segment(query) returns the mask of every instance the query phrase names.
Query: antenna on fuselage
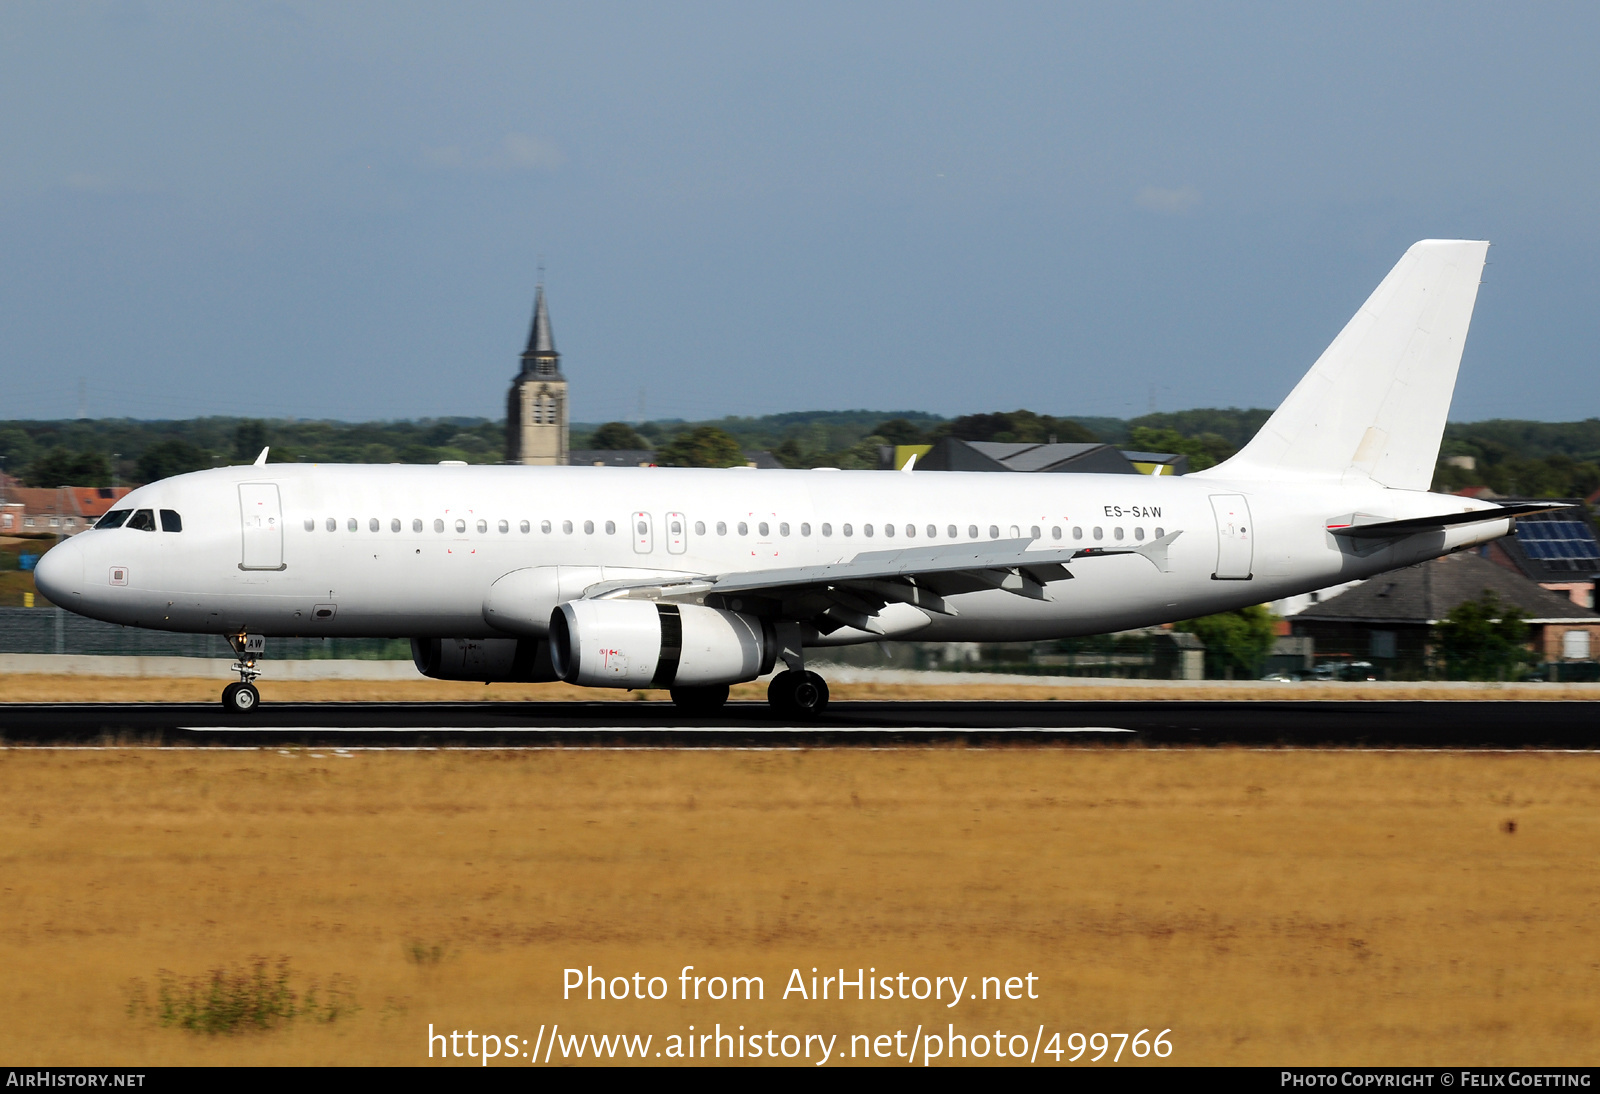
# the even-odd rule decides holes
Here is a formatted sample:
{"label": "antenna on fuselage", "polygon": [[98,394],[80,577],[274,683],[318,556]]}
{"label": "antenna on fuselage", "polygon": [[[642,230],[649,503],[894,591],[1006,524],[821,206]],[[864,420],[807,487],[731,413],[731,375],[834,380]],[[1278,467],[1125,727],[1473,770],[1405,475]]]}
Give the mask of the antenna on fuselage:
{"label": "antenna on fuselage", "polygon": [[254,462],[254,466],[266,466],[268,454],[270,450],[270,445],[263,448]]}

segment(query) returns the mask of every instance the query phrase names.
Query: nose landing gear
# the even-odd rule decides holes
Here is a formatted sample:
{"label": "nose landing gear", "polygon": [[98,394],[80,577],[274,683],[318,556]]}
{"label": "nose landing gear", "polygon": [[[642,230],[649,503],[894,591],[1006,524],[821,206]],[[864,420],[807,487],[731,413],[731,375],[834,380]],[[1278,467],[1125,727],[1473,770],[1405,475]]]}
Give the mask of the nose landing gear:
{"label": "nose landing gear", "polygon": [[240,676],[240,681],[224,688],[221,699],[224,710],[232,714],[247,714],[256,710],[260,703],[260,694],[253,682],[262,674],[256,667],[256,656],[264,651],[264,635],[235,634],[226,636],[238,659],[232,667]]}

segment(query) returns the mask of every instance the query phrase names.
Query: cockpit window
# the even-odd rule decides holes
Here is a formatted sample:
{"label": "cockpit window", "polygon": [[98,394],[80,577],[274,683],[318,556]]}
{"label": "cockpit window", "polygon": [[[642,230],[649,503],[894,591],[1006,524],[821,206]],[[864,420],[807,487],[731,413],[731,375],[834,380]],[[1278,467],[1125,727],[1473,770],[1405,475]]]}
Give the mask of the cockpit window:
{"label": "cockpit window", "polygon": [[161,509],[160,514],[161,529],[165,532],[182,532],[182,520],[180,514],[175,511],[167,509]]}
{"label": "cockpit window", "polygon": [[98,529],[114,529],[122,526],[133,512],[129,510],[112,510],[103,515],[93,526]]}
{"label": "cockpit window", "polygon": [[125,526],[130,529],[146,531],[154,531],[156,526],[153,511],[148,509],[142,509],[135,512]]}

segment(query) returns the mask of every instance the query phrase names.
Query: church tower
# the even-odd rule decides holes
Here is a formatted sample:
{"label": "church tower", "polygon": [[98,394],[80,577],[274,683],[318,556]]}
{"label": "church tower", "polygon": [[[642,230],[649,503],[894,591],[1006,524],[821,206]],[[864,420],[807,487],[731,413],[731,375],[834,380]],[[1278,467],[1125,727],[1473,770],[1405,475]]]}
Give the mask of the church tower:
{"label": "church tower", "polygon": [[508,397],[506,458],[508,463],[531,465],[567,465],[569,445],[569,413],[566,381],[559,368],[559,355],[554,346],[542,281],[537,287],[533,321],[526,348],[521,356],[521,370],[514,380]]}

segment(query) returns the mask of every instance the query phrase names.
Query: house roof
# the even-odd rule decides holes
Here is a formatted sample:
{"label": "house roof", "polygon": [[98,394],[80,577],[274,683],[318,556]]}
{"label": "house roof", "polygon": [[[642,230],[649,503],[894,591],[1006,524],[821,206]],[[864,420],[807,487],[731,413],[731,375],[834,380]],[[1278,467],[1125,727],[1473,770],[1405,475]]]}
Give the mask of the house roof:
{"label": "house roof", "polygon": [[639,450],[569,450],[569,466],[598,466],[631,467],[653,465],[655,461],[655,452],[651,449]]}
{"label": "house roof", "polygon": [[[598,466],[621,467],[655,466],[657,453],[651,449],[633,450],[570,450],[569,455],[569,466]],[[761,469],[783,469],[783,464],[768,450],[743,450],[748,465]]]}
{"label": "house roof", "polygon": [[1461,603],[1481,597],[1486,590],[1525,613],[1531,622],[1600,622],[1600,614],[1574,604],[1567,596],[1544,589],[1534,582],[1473,553],[1458,553],[1382,574],[1325,601],[1309,606],[1295,617],[1297,622],[1356,622],[1431,625],[1443,619]]}
{"label": "house roof", "polygon": [[45,515],[49,514],[70,515],[98,518],[111,508],[115,502],[131,492],[132,487],[75,487],[43,488],[13,487],[6,490],[5,501],[9,504],[23,504],[27,513]]}
{"label": "house roof", "polygon": [[1067,443],[1041,444],[1020,442],[968,441],[947,437],[937,442],[917,466],[918,470],[1004,471],[1057,473],[1062,472],[1137,473],[1127,458],[1113,445],[1098,443]]}

